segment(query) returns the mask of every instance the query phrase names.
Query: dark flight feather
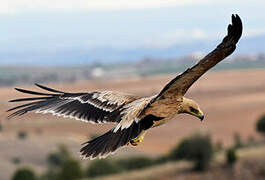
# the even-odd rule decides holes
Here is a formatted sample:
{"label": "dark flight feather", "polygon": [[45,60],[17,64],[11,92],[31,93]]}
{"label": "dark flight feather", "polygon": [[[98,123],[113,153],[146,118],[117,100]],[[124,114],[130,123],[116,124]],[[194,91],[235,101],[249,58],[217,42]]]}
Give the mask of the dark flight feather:
{"label": "dark flight feather", "polygon": [[[42,97],[24,98],[20,98],[11,100],[8,102],[31,102],[24,104],[8,109],[7,112],[18,110],[8,116],[8,118],[19,116],[31,111],[36,111],[40,113],[51,113],[55,115],[74,118],[80,120],[97,123],[108,122],[119,122],[121,119],[119,108],[135,99],[135,97],[126,95],[119,95],[119,97],[115,99],[115,103],[112,99],[105,98],[102,102],[102,97],[98,98],[101,94],[101,92],[83,93],[69,93],[57,90],[38,84],[35,86],[53,93],[45,93],[28,90],[18,88],[14,88],[20,92],[32,95],[39,95]],[[116,104],[120,101],[118,98],[122,98],[120,100],[124,104]],[[113,92],[107,92],[115,98],[115,94],[110,94]],[[114,115],[111,113],[115,111]]]}

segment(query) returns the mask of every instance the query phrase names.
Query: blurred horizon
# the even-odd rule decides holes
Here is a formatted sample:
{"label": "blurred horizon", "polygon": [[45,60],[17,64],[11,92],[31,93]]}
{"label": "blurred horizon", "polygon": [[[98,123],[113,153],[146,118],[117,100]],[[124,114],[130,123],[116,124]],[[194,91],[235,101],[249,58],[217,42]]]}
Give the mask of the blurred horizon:
{"label": "blurred horizon", "polygon": [[265,16],[262,12],[265,2],[259,1],[219,1],[199,0],[195,2],[191,1],[180,2],[175,0],[164,1],[160,0],[144,0],[140,1],[118,0],[101,0],[97,2],[81,0],[74,1],[48,0],[44,2],[40,0],[15,0],[5,1],[1,0],[0,5],[0,19],[1,23],[0,34],[0,65],[75,65],[90,64],[94,62],[109,63],[132,62],[141,60],[145,58],[165,59],[182,57],[189,54],[196,53],[204,54],[212,50],[226,34],[227,25],[231,22],[231,14],[239,14],[242,19],[244,27],[243,36],[235,54],[248,54],[253,55],[265,52],[265,23]]}

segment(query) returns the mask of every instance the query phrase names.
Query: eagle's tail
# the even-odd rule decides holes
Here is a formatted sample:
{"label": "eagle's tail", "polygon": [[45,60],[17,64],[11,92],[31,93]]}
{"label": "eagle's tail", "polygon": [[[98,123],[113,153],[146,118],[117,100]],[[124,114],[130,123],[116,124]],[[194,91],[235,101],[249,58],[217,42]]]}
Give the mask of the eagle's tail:
{"label": "eagle's tail", "polygon": [[108,156],[109,154],[113,154],[116,150],[123,146],[127,145],[130,141],[131,140],[136,138],[142,131],[143,130],[142,123],[138,123],[134,122],[129,128],[124,129],[120,129],[114,133],[114,129],[112,129],[106,133],[94,139],[83,144],[84,145],[81,149],[80,152],[82,157],[84,158],[88,158],[93,159],[98,157],[100,158],[104,158]]}

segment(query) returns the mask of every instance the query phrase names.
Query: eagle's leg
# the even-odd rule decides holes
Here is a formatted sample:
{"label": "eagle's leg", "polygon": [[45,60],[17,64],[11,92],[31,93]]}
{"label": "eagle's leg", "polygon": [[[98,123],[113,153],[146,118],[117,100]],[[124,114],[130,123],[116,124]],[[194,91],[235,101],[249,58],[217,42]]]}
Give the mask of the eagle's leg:
{"label": "eagle's leg", "polygon": [[130,142],[131,145],[136,146],[140,144],[143,140],[146,133],[146,132],[144,129],[139,135],[139,136],[134,139],[133,138]]}

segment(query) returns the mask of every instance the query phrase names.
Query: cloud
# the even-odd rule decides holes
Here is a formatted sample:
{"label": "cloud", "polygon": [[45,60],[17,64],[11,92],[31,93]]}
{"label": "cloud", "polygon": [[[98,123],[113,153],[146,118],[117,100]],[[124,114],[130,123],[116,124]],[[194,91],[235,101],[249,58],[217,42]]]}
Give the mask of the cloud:
{"label": "cloud", "polygon": [[193,41],[200,40],[204,40],[217,39],[217,38],[220,33],[212,32],[197,28],[193,29],[179,29],[172,31],[166,32],[160,35],[157,35],[156,37],[151,40],[145,42],[146,45],[149,46],[160,48],[167,48],[173,45],[179,44],[192,43]]}
{"label": "cloud", "polygon": [[265,29],[263,28],[247,28],[249,29],[244,30],[243,37],[251,37],[265,35]]}
{"label": "cloud", "polygon": [[207,37],[207,32],[204,31],[200,29],[195,29],[191,31],[191,37],[196,40],[206,39],[208,36]]}
{"label": "cloud", "polygon": [[[158,35],[154,38],[150,40],[150,39],[145,42],[145,45],[148,46],[159,48],[167,48],[173,45],[193,43],[194,41],[201,40],[216,41],[214,40],[222,39],[226,34],[226,32],[222,31],[217,32],[217,31],[206,30],[197,28],[193,29],[179,29],[172,31],[166,32],[160,35]],[[243,37],[247,38],[252,37],[261,36],[265,36],[265,29],[263,28],[245,28],[243,32]]]}
{"label": "cloud", "polygon": [[39,12],[62,11],[68,11],[93,10],[116,10],[139,9],[144,9],[157,8],[170,7],[190,5],[205,3],[209,3],[211,0],[195,0],[197,1],[187,0],[182,1],[176,0],[0,0],[0,13],[4,14],[9,13]]}

